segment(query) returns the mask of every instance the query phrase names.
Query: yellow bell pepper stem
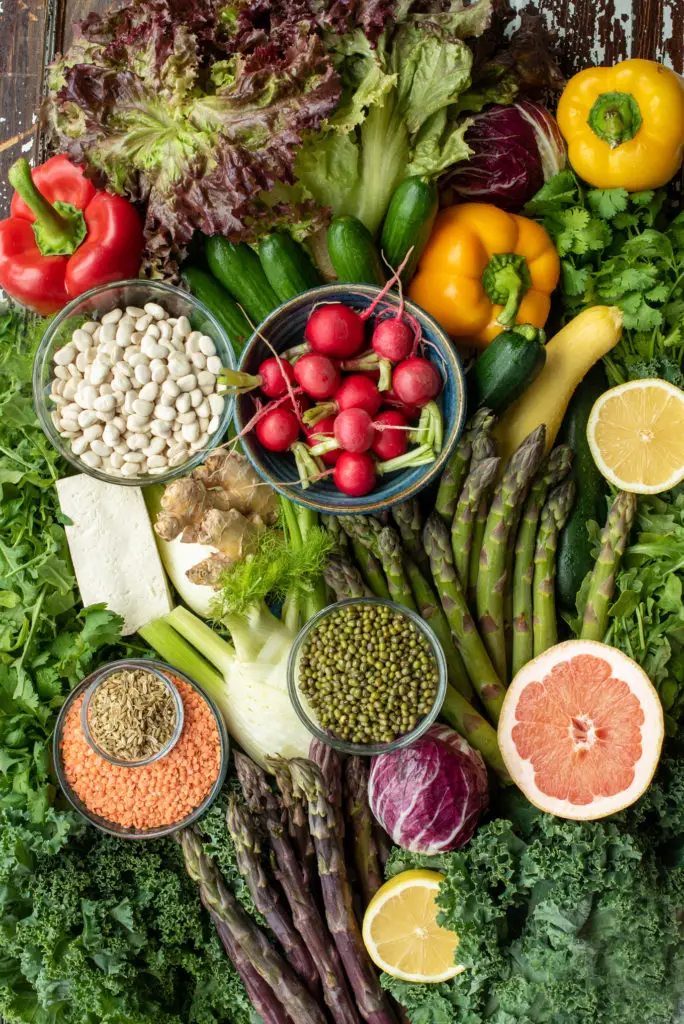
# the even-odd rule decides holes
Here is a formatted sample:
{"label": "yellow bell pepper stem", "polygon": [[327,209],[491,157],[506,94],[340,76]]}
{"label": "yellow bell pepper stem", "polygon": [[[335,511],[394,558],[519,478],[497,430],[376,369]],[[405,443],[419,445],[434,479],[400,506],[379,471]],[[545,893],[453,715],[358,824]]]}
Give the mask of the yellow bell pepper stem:
{"label": "yellow bell pepper stem", "polygon": [[513,253],[503,253],[492,256],[482,278],[483,287],[491,303],[504,306],[496,321],[499,325],[507,327],[515,324],[521,302],[531,286],[531,277],[525,256]]}
{"label": "yellow bell pepper stem", "polygon": [[637,102],[631,94],[618,92],[608,92],[600,95],[594,104],[589,116],[588,123],[596,135],[613,149],[625,142],[631,140],[638,132],[642,123],[641,113]]}

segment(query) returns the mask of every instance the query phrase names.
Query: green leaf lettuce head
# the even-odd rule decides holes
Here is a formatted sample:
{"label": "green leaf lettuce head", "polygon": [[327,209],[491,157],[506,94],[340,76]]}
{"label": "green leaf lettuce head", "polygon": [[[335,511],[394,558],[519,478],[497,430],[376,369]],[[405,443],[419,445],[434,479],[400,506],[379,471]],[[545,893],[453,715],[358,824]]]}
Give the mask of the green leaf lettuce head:
{"label": "green leaf lettuce head", "polygon": [[528,1024],[672,1024],[684,981],[684,938],[679,917],[684,906],[684,801],[684,762],[681,758],[664,761],[659,781],[633,811],[604,821],[584,823],[566,821],[535,811],[520,794],[510,794],[508,812],[513,820],[497,819],[480,828],[467,848],[440,858],[418,858],[396,849],[389,862],[390,873],[419,865],[444,870],[446,879],[439,892],[440,922],[460,935],[456,957],[467,969],[449,983],[420,986],[384,978],[384,984],[405,1007],[413,1024]]}

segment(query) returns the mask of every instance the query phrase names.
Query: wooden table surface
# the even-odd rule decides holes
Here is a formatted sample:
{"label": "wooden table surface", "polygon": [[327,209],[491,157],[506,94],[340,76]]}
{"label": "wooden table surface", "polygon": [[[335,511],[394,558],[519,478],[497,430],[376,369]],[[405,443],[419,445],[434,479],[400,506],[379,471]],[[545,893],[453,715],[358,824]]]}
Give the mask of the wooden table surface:
{"label": "wooden table surface", "polygon": [[[0,0],[0,217],[7,213],[8,193],[6,182],[7,168],[22,154],[36,157],[35,113],[43,87],[43,69],[51,57],[69,43],[72,20],[83,17],[89,10],[107,7],[105,0]],[[515,11],[541,10],[549,26],[561,37],[566,74],[588,64],[612,63],[629,55],[660,60],[682,73],[684,69],[684,0],[539,0],[538,4],[526,0],[509,0]]]}

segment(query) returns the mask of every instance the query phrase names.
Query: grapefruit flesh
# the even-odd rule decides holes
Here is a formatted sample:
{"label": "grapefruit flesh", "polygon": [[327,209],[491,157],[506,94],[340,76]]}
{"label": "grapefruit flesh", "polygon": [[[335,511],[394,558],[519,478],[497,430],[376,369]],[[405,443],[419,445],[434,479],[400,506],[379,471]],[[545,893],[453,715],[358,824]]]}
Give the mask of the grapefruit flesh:
{"label": "grapefruit flesh", "polygon": [[499,726],[499,743],[506,766],[517,785],[534,805],[559,817],[588,820],[603,817],[629,806],[644,792],[653,777],[660,755],[664,731],[663,711],[657,693],[645,673],[636,663],[616,649],[597,642],[576,640],[554,646],[518,672],[506,695]]}

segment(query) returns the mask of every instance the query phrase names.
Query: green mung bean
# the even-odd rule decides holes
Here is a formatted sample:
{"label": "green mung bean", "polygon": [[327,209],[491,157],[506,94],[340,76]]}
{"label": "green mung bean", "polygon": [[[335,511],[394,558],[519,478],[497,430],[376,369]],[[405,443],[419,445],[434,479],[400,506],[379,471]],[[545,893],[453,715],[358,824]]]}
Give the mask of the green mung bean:
{"label": "green mung bean", "polygon": [[331,613],[313,629],[302,650],[298,670],[299,688],[316,714],[321,727],[340,739],[355,743],[388,743],[413,730],[433,706],[439,683],[438,666],[429,642],[419,629],[405,614],[383,605],[359,604],[345,607]]}

